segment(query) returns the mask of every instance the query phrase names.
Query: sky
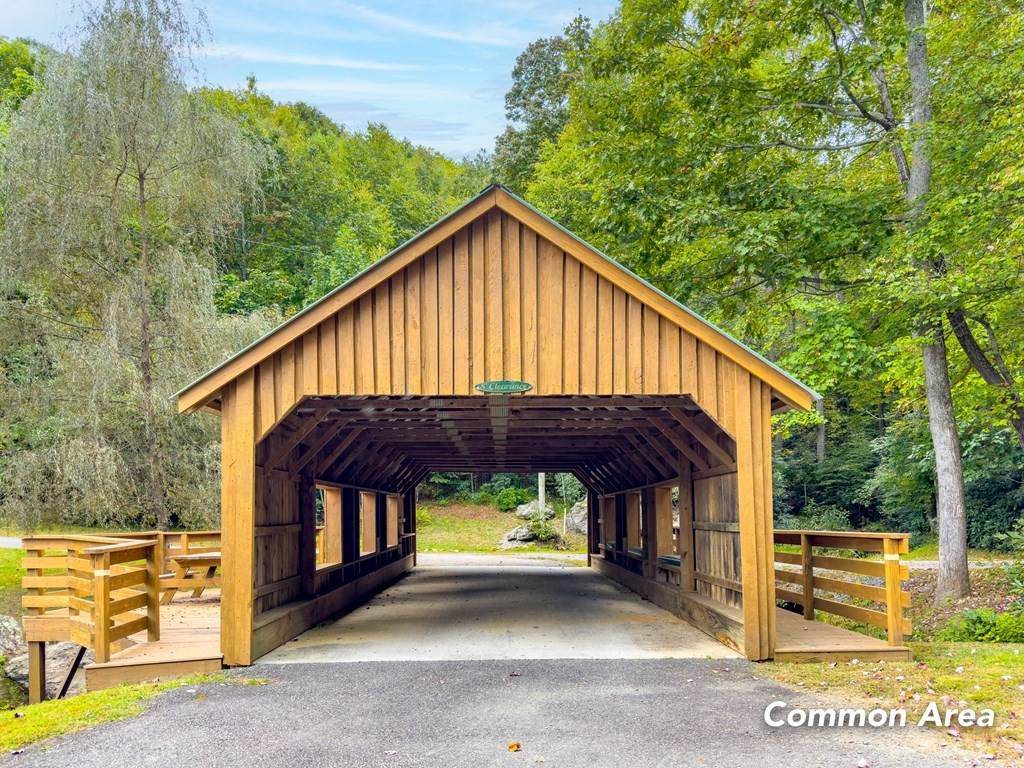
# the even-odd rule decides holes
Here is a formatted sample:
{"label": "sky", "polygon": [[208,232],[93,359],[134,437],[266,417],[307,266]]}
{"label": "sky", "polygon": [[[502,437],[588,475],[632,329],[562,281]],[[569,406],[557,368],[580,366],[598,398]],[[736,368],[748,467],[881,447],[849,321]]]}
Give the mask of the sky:
{"label": "sky", "polygon": [[[558,34],[579,13],[598,23],[609,16],[617,4],[611,0],[449,0],[445,2],[312,0],[207,0],[194,6],[205,10],[212,40],[196,63],[208,84],[231,88],[243,87],[249,74],[254,74],[259,88],[279,101],[306,101],[350,129],[360,129],[370,122],[383,122],[397,135],[457,158],[493,148],[494,138],[505,128],[504,103],[516,57],[534,40]],[[61,49],[81,17],[77,0],[0,0],[0,37],[29,37]]]}

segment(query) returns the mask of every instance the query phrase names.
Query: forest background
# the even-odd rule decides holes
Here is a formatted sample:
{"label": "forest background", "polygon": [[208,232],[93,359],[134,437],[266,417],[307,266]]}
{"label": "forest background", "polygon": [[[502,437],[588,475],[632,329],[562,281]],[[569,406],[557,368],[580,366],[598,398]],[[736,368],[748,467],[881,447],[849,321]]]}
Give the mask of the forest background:
{"label": "forest background", "polygon": [[[217,527],[219,511],[219,427],[213,417],[179,417],[168,397],[219,361],[340,284],[495,180],[824,394],[820,412],[778,419],[775,442],[775,521],[785,527],[911,531],[922,541],[943,532],[946,552],[1012,547],[1024,510],[1024,358],[1022,192],[1024,181],[1024,10],[1002,0],[778,0],[624,1],[607,22],[582,19],[530,45],[518,58],[506,104],[509,123],[493,154],[455,160],[392,135],[384,125],[347,129],[305,103],[275,103],[252,78],[241,91],[197,86],[189,55],[202,41],[203,27],[172,0],[108,0],[86,14],[77,39],[61,52],[24,39],[0,40],[0,523],[29,528],[55,523],[104,526]],[[424,496],[443,499],[531,486],[534,477],[434,475],[420,489]],[[948,595],[965,589],[965,568],[945,579]]]}

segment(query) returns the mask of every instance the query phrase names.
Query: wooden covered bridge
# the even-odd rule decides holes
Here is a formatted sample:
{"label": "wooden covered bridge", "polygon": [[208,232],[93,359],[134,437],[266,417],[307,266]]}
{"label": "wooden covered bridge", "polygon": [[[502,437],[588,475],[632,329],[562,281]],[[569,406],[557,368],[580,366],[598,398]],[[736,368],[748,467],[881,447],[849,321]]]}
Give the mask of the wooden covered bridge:
{"label": "wooden covered bridge", "polygon": [[[510,193],[494,186],[177,394],[181,411],[219,413],[222,425],[222,594],[219,650],[228,665],[246,665],[323,620],[378,591],[416,565],[415,487],[430,472],[571,472],[588,488],[590,565],[755,660],[905,654],[898,553],[905,550],[905,537],[772,531],[771,415],[789,409],[811,409],[817,395],[797,380],[615,263]],[[803,618],[812,618],[816,609],[856,618],[887,628],[889,643],[810,621],[776,607],[776,597],[805,606]],[[884,562],[848,560],[814,552],[814,547],[845,547],[885,553]],[[886,586],[842,582],[814,575],[815,566],[883,578]],[[888,605],[882,612],[813,595],[830,589]],[[528,392],[484,394],[476,386],[485,382],[525,382]],[[318,541],[316,510],[323,509],[324,529]]]}

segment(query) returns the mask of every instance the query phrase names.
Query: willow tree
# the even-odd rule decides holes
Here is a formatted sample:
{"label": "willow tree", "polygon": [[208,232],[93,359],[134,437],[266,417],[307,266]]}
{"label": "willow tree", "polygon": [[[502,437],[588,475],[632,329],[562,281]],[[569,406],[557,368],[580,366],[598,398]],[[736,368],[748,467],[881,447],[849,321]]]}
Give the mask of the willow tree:
{"label": "willow tree", "polygon": [[20,357],[31,360],[21,402],[35,401],[33,418],[46,436],[16,445],[3,472],[3,504],[9,509],[43,503],[77,505],[80,519],[143,522],[162,526],[198,513],[216,497],[199,491],[215,474],[191,471],[211,444],[205,426],[174,420],[167,397],[222,352],[255,332],[258,321],[219,319],[214,312],[209,253],[216,238],[232,221],[258,176],[261,156],[237,126],[212,109],[199,93],[189,91],[190,53],[201,40],[202,18],[195,25],[175,0],[108,0],[87,13],[76,48],[55,58],[43,71],[39,90],[27,98],[12,121],[4,148],[3,321],[7,330],[21,333]]}

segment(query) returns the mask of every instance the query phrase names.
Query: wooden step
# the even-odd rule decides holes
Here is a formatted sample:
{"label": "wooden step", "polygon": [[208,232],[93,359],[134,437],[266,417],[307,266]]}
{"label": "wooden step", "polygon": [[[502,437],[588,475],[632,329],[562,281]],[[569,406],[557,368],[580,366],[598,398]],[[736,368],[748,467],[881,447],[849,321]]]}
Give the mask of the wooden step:
{"label": "wooden step", "polygon": [[87,690],[98,690],[115,686],[127,682],[140,682],[199,673],[217,672],[223,667],[218,636],[214,635],[207,638],[170,639],[149,643],[141,643],[114,654],[108,662],[90,664],[85,669]]}

